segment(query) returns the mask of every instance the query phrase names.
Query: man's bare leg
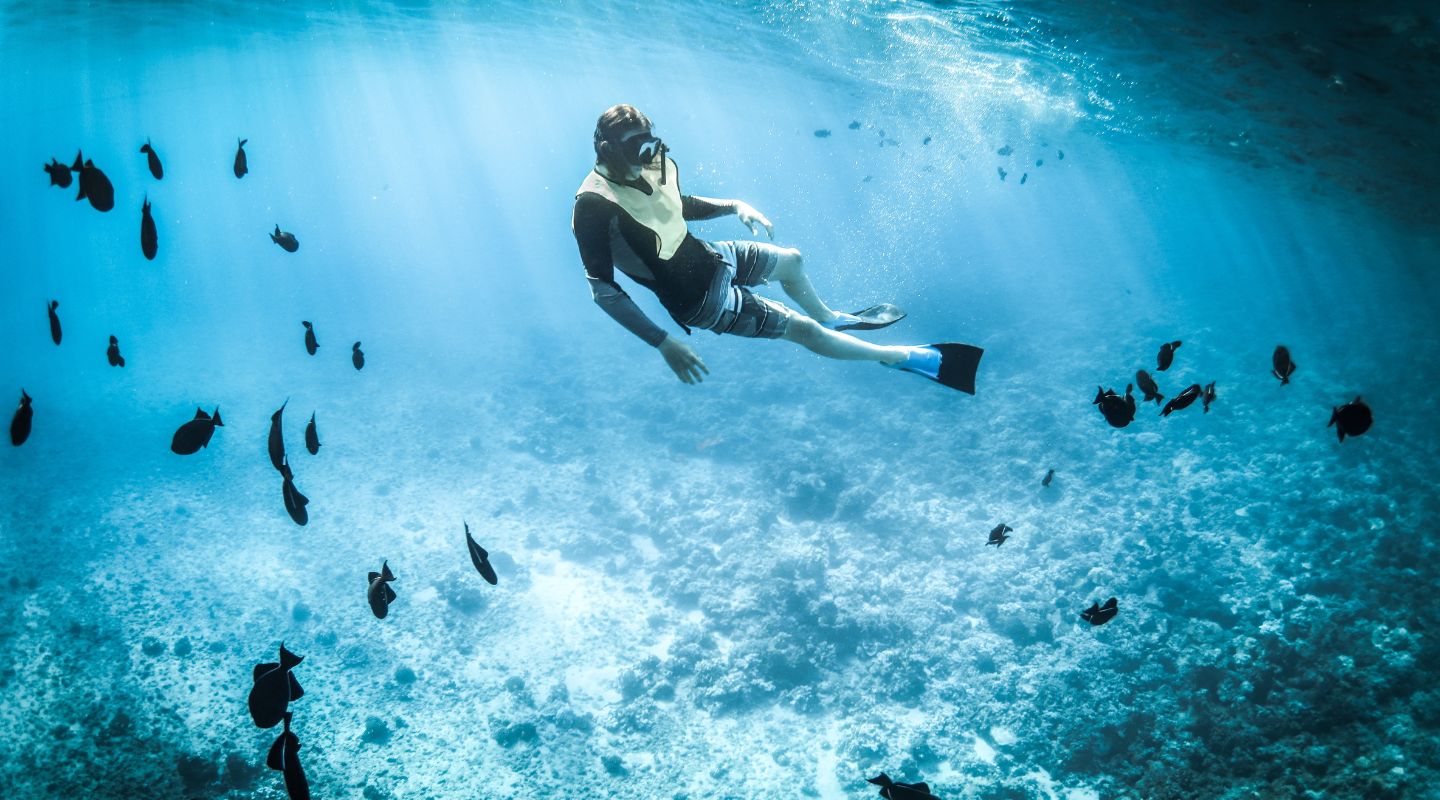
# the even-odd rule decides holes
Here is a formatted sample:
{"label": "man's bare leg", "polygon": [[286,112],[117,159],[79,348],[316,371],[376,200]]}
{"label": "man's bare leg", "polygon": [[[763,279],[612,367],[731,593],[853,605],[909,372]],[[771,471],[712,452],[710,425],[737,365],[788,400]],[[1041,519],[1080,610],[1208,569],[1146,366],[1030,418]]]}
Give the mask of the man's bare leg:
{"label": "man's bare leg", "polygon": [[795,301],[812,319],[824,323],[831,321],[838,315],[820,299],[804,268],[803,256],[798,249],[786,248],[778,256],[777,264],[769,279],[778,281],[785,293]]}
{"label": "man's bare leg", "polygon": [[815,353],[829,358],[843,360],[862,360],[875,361],[886,364],[896,364],[906,360],[916,348],[905,346],[886,346],[873,344],[845,333],[830,330],[813,319],[792,315],[781,338],[801,345]]}

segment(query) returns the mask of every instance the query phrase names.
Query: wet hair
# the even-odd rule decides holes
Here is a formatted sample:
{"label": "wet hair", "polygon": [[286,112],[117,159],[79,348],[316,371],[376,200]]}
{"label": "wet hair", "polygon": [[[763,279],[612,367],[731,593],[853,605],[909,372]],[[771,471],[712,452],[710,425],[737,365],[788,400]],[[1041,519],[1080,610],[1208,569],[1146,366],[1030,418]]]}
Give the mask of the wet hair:
{"label": "wet hair", "polygon": [[635,107],[627,104],[617,104],[607,109],[598,119],[594,133],[594,146],[597,163],[604,165],[612,174],[623,174],[628,168],[619,151],[619,144],[622,136],[632,130],[652,128],[650,120]]}

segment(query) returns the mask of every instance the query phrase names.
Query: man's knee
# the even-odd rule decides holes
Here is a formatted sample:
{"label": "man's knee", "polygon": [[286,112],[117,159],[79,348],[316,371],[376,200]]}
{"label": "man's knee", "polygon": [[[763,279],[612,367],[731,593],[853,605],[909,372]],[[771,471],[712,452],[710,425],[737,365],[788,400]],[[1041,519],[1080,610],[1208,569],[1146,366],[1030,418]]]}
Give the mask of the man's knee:
{"label": "man's knee", "polygon": [[824,330],[820,324],[809,317],[796,314],[793,314],[787,322],[783,338],[801,345],[806,346],[813,344],[823,335]]}
{"label": "man's knee", "polygon": [[803,275],[804,263],[802,252],[795,248],[780,248],[776,255],[776,265],[771,275],[772,279],[783,281],[791,280]]}

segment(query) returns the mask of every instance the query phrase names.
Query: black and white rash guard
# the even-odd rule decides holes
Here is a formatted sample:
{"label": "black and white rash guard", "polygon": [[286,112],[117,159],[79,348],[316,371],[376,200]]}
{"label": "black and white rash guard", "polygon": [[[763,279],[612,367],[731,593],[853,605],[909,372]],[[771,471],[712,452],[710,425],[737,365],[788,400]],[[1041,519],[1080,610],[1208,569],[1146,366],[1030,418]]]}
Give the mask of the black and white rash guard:
{"label": "black and white rash guard", "polygon": [[[616,321],[650,345],[658,346],[668,334],[646,316],[615,280],[616,255],[612,250],[612,233],[617,233],[641,263],[622,268],[626,275],[654,293],[672,317],[682,321],[699,306],[720,264],[717,255],[701,241],[688,233],[670,258],[661,260],[656,234],[637,221],[617,203],[590,191],[577,196],[572,217],[572,226],[594,301]],[[682,194],[682,214],[685,221],[710,219],[733,212],[733,206]],[[650,195],[655,190],[642,176],[633,182],[616,182]]]}

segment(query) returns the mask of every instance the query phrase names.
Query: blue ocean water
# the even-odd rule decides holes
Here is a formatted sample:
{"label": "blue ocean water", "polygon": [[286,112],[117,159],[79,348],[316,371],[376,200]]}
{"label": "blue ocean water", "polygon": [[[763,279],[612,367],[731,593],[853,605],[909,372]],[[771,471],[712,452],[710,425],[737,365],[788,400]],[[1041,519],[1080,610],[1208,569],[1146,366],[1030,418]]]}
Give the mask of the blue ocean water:
{"label": "blue ocean water", "polygon": [[[0,779],[10,797],[283,798],[283,780],[264,763],[278,730],[257,730],[245,710],[255,668],[284,646],[303,656],[293,723],[314,797],[385,798],[871,796],[880,771],[950,798],[1412,798],[1440,796],[1436,513],[1437,233],[1435,120],[1440,38],[1434,7],[1413,3],[1102,3],[737,2],[0,4],[0,228],[8,245],[0,292],[0,394],[33,396],[33,434],[0,454],[0,575],[11,609],[0,621]],[[866,338],[890,344],[964,340],[986,348],[974,397],[869,364],[826,361],[790,343],[690,335],[711,374],[693,387],[592,304],[568,223],[598,113],[620,101],[643,108],[673,151],[686,193],[748,201],[774,221],[776,242],[801,249],[819,293],[839,309],[893,301],[910,317]],[[1091,403],[1097,385],[1121,389],[1171,340],[1184,340],[1161,390],[1216,382],[1216,403],[1111,429]],[[114,181],[116,208],[100,214],[38,169],[79,149]],[[291,522],[265,448],[271,414],[285,402],[284,437],[310,523]],[[166,446],[197,406],[224,416],[208,448],[182,458]],[[1375,410],[1370,432],[1337,442],[1330,411],[1359,395]],[[398,598],[383,621],[365,605],[365,577],[388,561]],[[484,584],[466,557],[464,524],[490,553],[500,583]],[[705,240],[754,238],[728,216],[690,226]],[[157,259],[140,254],[139,208],[149,198],[159,234]],[[1300,365],[1289,386],[1268,374],[1277,343]],[[1092,628],[1077,613],[1114,595],[1119,616]],[[620,279],[650,316],[683,338],[651,294]],[[149,138],[166,167],[156,182],[137,148]],[[64,332],[52,344],[41,305],[55,299]],[[314,411],[322,448],[309,456],[301,433]],[[301,241],[293,255],[268,240],[276,224]],[[237,140],[246,139],[250,174],[232,175]],[[1000,549],[983,544],[999,522],[1015,530]],[[308,356],[300,320],[312,321],[321,347]],[[128,363],[106,365],[111,334]]]}

